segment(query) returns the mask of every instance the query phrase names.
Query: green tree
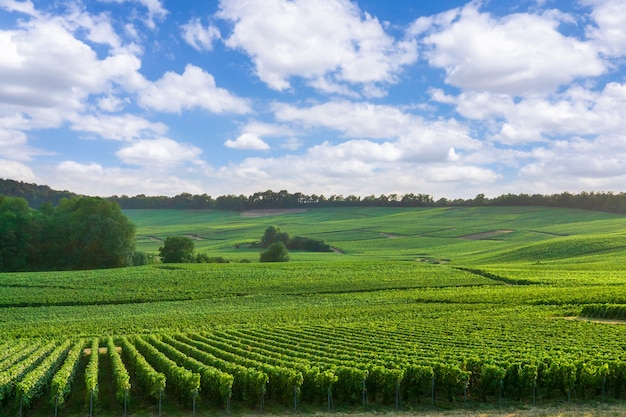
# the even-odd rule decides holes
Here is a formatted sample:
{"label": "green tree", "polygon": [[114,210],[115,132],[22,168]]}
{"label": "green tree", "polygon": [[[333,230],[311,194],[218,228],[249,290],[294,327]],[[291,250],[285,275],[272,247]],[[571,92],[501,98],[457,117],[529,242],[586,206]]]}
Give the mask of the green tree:
{"label": "green tree", "polygon": [[189,263],[195,261],[194,252],[194,243],[191,238],[183,236],[170,236],[165,239],[163,246],[159,248],[159,253],[164,263]]}
{"label": "green tree", "polygon": [[260,262],[285,262],[289,261],[289,254],[287,248],[283,242],[276,242],[269,245],[266,251],[260,254]]}
{"label": "green tree", "polygon": [[281,231],[280,227],[270,226],[265,231],[263,236],[261,240],[261,247],[268,248],[272,243],[281,242],[286,246],[289,239],[289,234]]}
{"label": "green tree", "polygon": [[122,212],[118,204],[98,197],[77,197],[63,200],[59,205],[45,221],[41,236],[41,241],[37,243],[38,251],[45,251],[40,256],[42,264],[36,269],[90,269],[119,267],[131,265],[135,242],[135,227]]}
{"label": "green tree", "polygon": [[29,255],[31,247],[31,235],[33,224],[33,216],[26,200],[22,198],[13,198],[0,195],[0,271],[20,271],[28,269],[29,259]]}

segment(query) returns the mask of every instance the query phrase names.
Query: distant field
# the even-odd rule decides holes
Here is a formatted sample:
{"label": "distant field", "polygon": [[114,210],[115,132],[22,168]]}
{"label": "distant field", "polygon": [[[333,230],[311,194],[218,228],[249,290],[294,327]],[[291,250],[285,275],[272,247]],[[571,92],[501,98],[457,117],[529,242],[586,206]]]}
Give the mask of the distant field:
{"label": "distant field", "polygon": [[[525,409],[531,405],[579,404],[599,410],[608,405],[626,413],[626,326],[622,320],[580,319],[581,311],[617,314],[626,310],[626,217],[589,211],[528,207],[424,209],[318,209],[294,213],[256,213],[251,217],[232,212],[131,210],[125,212],[138,227],[138,249],[154,254],[166,236],[183,235],[193,236],[197,251],[235,261],[246,259],[252,263],[155,265],[113,270],[11,274],[0,274],[0,416],[18,415],[20,400],[28,416],[53,416],[54,398],[61,399],[63,416],[88,416],[92,373],[99,377],[94,415],[122,415],[125,397],[133,415],[157,415],[160,389],[153,375],[162,374],[166,381],[161,398],[166,415],[191,415],[195,403],[196,415],[214,415],[226,410],[246,414],[262,409],[283,415],[296,407],[302,412],[382,410],[413,410],[417,412],[503,406]],[[334,253],[291,253],[292,263],[258,264],[260,250],[248,248],[272,224],[291,234],[321,239],[338,250]],[[76,368],[67,391],[51,382],[53,376]],[[94,354],[71,355],[76,349],[100,346],[99,363],[87,366]],[[119,363],[128,373],[131,389],[124,391]],[[118,348],[121,362],[106,352],[110,342]]]}

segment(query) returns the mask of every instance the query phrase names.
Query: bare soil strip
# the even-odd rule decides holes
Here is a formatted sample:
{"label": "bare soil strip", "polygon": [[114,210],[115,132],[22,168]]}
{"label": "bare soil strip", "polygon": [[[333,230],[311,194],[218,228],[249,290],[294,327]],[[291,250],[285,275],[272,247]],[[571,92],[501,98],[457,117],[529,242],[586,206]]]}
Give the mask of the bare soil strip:
{"label": "bare soil strip", "polygon": [[462,239],[473,240],[478,240],[485,239],[496,236],[511,233],[515,230],[500,229],[502,230],[496,230],[485,232],[479,233],[462,236],[458,237]]}
{"label": "bare soil strip", "polygon": [[566,320],[579,321],[595,323],[603,324],[618,325],[626,325],[626,321],[622,320],[607,319],[597,318],[591,318],[576,316],[572,316],[574,317],[564,317]]}

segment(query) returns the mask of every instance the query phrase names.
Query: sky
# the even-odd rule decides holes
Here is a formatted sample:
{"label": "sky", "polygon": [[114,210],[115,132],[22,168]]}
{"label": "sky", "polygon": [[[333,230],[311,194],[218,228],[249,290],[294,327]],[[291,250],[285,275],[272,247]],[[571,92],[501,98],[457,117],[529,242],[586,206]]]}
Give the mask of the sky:
{"label": "sky", "polygon": [[52,1],[0,0],[0,177],[91,195],[175,195],[184,192],[214,196],[284,190],[329,196],[423,193],[438,198],[471,198],[477,195],[577,193],[583,191],[624,192],[626,181],[626,2],[622,0],[485,0],[481,1],[363,0],[58,0]]}

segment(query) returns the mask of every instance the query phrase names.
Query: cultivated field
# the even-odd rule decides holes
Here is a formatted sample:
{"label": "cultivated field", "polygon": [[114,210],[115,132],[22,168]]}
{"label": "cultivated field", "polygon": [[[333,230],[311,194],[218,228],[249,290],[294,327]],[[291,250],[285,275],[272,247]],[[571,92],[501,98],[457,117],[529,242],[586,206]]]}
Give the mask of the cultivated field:
{"label": "cultivated field", "polygon": [[[376,413],[396,411],[421,415],[496,415],[559,415],[621,415],[626,407],[626,217],[597,212],[530,207],[424,209],[320,209],[298,212],[255,213],[251,216],[219,211],[126,211],[138,228],[138,250],[155,253],[168,235],[193,236],[197,251],[234,261],[226,264],[153,265],[115,270],[0,275],[0,416],[84,416],[161,415],[165,416],[273,413]],[[258,264],[259,250],[248,248],[272,224],[291,234],[322,239],[336,249],[334,253],[291,253],[292,263]]]}

